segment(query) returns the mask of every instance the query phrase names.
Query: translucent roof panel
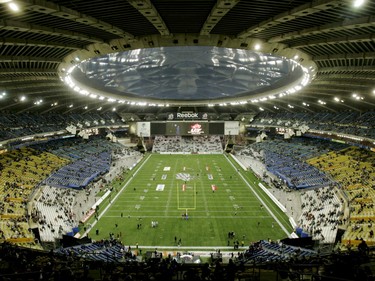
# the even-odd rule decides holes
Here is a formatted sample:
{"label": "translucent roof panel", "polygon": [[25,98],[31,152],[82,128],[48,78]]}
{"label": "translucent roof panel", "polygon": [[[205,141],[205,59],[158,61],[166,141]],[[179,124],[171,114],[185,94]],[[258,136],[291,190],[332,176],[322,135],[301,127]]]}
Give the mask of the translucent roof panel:
{"label": "translucent roof panel", "polygon": [[236,98],[250,98],[263,92],[280,89],[300,79],[303,75],[302,67],[294,61],[270,54],[265,54],[249,50],[199,46],[180,46],[178,47],[166,47],[130,50],[125,52],[113,53],[81,62],[73,72],[72,77],[81,84],[87,85],[92,89],[96,89],[123,98],[129,97],[148,100],[202,101],[217,101]]}

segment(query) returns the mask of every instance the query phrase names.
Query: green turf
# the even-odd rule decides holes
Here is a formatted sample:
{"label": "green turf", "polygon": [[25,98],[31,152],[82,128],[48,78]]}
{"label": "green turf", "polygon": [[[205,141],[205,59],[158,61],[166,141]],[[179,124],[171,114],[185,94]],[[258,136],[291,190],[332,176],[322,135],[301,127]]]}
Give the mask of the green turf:
{"label": "green turf", "polygon": [[[232,161],[224,155],[158,155],[154,154],[145,157],[145,161],[141,162],[132,172],[128,173],[124,181],[115,185],[118,193],[112,195],[111,204],[105,204],[99,208],[99,220],[88,235],[94,239],[109,238],[109,233],[113,233],[127,245],[164,246],[176,246],[175,239],[181,239],[181,246],[222,246],[233,245],[234,240],[243,241],[247,246],[250,242],[269,238],[273,240],[288,237],[280,225],[282,223],[289,234],[292,230],[288,224],[287,218],[255,185],[256,179],[252,173],[243,171]],[[267,206],[263,206],[248,184],[250,183]],[[237,234],[235,239],[228,239],[227,235],[229,231],[233,231]],[[154,228],[150,227],[152,221],[158,221],[158,226]],[[164,190],[157,191],[157,185],[164,185]],[[182,215],[187,212],[188,216],[187,221]],[[218,190],[212,191],[212,185],[216,186]],[[99,229],[99,235],[95,234],[95,229]],[[170,167],[169,171],[164,169]],[[275,215],[272,217],[270,211]],[[211,174],[213,179],[209,178]]]}

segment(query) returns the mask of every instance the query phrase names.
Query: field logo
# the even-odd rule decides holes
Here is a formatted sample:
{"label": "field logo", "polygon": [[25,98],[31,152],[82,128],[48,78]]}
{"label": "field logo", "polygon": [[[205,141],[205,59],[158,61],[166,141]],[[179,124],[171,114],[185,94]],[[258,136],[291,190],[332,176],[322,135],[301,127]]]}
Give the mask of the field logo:
{"label": "field logo", "polygon": [[188,173],[180,173],[176,174],[176,179],[181,179],[179,180],[187,181],[192,180],[192,178],[190,174]]}

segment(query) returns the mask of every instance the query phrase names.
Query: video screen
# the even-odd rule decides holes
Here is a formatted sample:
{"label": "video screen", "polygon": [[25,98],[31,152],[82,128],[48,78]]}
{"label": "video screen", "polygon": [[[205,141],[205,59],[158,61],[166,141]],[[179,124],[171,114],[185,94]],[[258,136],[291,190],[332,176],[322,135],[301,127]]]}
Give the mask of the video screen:
{"label": "video screen", "polygon": [[191,136],[198,135],[208,135],[208,123],[206,122],[168,122],[166,126],[166,135],[179,135],[184,136],[193,135]]}
{"label": "video screen", "polygon": [[177,121],[175,122],[151,122],[151,135],[163,135],[174,136],[178,135],[183,136],[206,135],[224,135],[224,122],[205,122],[197,121],[185,122]]}

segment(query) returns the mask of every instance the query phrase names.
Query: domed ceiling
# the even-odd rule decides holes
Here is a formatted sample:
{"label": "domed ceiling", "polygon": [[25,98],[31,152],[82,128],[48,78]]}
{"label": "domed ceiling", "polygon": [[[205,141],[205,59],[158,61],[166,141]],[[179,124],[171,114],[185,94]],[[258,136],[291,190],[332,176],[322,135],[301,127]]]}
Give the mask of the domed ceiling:
{"label": "domed ceiling", "polygon": [[[95,110],[110,111],[156,117],[169,112],[185,109],[197,112],[212,112],[219,115],[226,113],[236,115],[246,112],[256,113],[262,110],[274,112],[279,111],[366,111],[375,109],[375,2],[354,0],[323,0],[319,1],[299,0],[251,0],[110,0],[62,0],[56,1],[0,0],[0,104],[1,112],[20,113],[30,111],[41,113],[54,112],[64,113],[87,112]],[[301,70],[310,76],[302,81],[297,77]],[[137,57],[131,67],[131,56]],[[196,46],[202,49],[195,53]]]}
{"label": "domed ceiling", "polygon": [[223,102],[237,98],[248,99],[261,94],[274,92],[279,93],[283,89],[297,85],[304,80],[307,76],[302,67],[295,61],[273,55],[247,50],[202,46],[183,46],[179,47],[165,47],[133,50],[117,53],[113,53],[80,62],[71,74],[71,79],[74,79],[81,89],[94,89],[104,94],[114,95],[119,99],[126,99],[130,97],[134,99],[160,102],[165,101],[178,103],[217,102]]}

